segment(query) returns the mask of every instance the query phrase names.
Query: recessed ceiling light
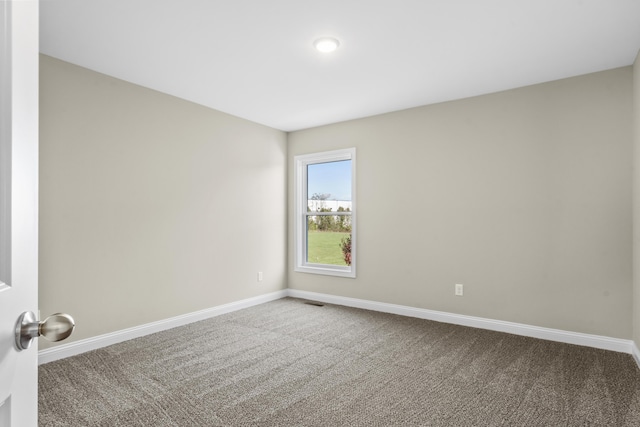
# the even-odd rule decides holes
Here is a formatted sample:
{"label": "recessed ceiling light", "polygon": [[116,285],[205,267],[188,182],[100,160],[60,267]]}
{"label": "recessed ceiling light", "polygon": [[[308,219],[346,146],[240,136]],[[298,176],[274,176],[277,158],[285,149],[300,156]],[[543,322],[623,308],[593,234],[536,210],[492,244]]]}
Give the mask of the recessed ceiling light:
{"label": "recessed ceiling light", "polygon": [[319,51],[324,53],[328,53],[334,51],[339,47],[340,43],[337,39],[330,37],[324,37],[317,39],[314,43],[314,47]]}

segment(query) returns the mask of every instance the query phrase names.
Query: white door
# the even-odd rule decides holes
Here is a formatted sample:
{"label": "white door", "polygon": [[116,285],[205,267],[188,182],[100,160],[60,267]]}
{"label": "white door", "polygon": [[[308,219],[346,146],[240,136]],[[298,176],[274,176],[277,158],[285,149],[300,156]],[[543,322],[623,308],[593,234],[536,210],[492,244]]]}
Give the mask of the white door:
{"label": "white door", "polygon": [[26,311],[37,313],[38,247],[38,8],[38,0],[1,0],[0,5],[0,145],[1,149],[0,156],[0,427],[35,427],[37,423],[37,339],[27,350],[19,351],[15,341],[16,322],[21,314]]}

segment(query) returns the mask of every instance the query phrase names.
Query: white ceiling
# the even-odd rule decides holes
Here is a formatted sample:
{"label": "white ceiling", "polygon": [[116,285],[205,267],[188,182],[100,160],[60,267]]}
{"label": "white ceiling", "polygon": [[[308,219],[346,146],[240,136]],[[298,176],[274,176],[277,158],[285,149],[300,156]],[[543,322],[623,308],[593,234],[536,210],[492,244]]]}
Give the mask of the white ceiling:
{"label": "white ceiling", "polygon": [[[285,131],[295,130],[418,106],[468,97],[632,64],[640,47],[640,0],[238,0],[42,0],[40,42],[42,53],[106,74]],[[312,43],[318,36],[338,37],[342,44],[332,55],[315,52]]]}

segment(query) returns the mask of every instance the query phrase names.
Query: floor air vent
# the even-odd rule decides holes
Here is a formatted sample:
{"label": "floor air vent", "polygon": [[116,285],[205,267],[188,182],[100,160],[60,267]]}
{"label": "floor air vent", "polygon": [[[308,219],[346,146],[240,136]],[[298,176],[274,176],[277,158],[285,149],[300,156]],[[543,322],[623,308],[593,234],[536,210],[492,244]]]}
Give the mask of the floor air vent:
{"label": "floor air vent", "polygon": [[324,306],[324,304],[316,302],[305,302],[305,304],[320,307]]}

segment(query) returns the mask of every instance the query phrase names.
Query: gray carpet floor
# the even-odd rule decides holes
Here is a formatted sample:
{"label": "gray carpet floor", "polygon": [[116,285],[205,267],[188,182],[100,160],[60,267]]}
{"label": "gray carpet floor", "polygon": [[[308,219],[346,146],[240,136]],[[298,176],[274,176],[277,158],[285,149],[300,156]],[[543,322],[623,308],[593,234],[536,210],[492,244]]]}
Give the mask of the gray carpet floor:
{"label": "gray carpet floor", "polygon": [[640,371],[630,355],[334,305],[314,306],[297,299],[286,298],[43,365],[39,372],[39,426],[498,426],[640,426]]}

